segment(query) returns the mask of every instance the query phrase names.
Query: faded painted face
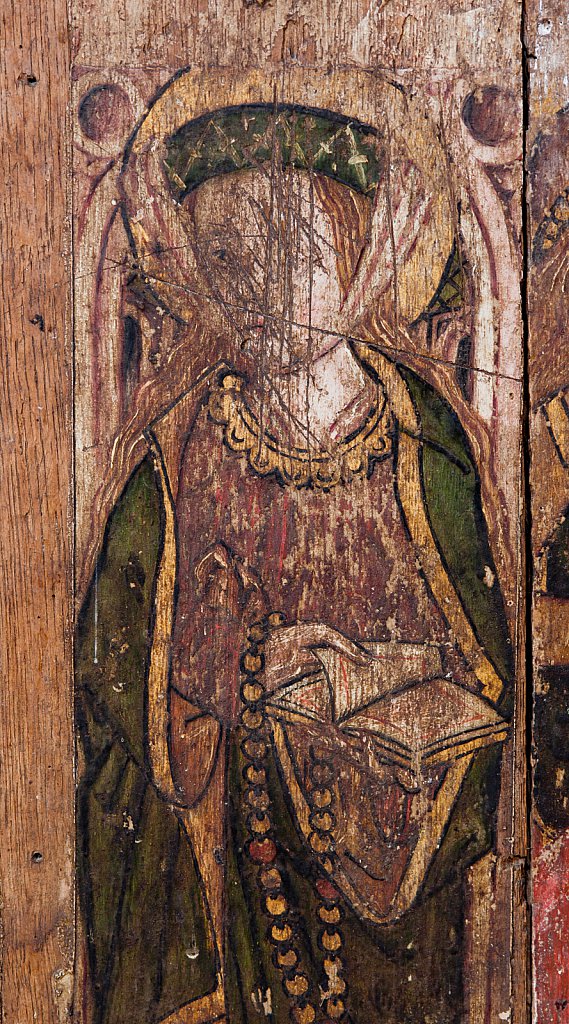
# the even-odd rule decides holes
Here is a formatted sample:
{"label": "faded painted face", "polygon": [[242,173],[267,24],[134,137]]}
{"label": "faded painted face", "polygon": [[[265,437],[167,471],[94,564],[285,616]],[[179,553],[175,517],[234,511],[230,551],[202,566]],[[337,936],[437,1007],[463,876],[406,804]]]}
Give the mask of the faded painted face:
{"label": "faded painted face", "polygon": [[307,173],[296,171],[284,171],[272,183],[269,171],[257,170],[233,174],[206,182],[195,193],[193,210],[198,261],[218,316],[238,334],[241,347],[278,373],[309,366],[337,343],[338,339],[333,333],[340,309],[341,295],[331,222]]}

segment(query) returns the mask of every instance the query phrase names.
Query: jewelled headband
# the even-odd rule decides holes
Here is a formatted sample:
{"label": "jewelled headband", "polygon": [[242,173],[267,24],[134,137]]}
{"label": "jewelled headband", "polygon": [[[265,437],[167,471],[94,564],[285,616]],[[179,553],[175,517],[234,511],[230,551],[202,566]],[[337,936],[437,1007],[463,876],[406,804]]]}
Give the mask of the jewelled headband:
{"label": "jewelled headband", "polygon": [[217,110],[182,126],[165,140],[166,155],[164,163],[175,197],[179,201],[209,178],[237,171],[255,168],[277,158],[281,166],[317,172],[340,182],[364,195],[373,196],[385,168],[385,153],[377,130],[338,114],[289,104],[251,104]]}

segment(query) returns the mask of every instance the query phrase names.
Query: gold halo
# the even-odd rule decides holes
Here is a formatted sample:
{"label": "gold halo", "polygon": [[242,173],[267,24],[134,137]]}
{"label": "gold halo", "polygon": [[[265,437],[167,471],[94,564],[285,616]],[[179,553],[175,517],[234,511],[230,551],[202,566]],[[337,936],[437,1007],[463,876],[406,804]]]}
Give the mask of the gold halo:
{"label": "gold halo", "polygon": [[[340,70],[331,75],[311,69],[293,68],[282,72],[253,69],[237,72],[222,70],[190,70],[179,75],[167,85],[141,121],[127,150],[121,181],[128,208],[129,225],[135,255],[158,297],[173,314],[186,322],[195,316],[195,307],[178,278],[183,274],[181,259],[191,259],[187,244],[187,220],[168,188],[163,165],[166,139],[183,125],[218,108],[250,104],[270,104],[276,101],[314,108],[351,117],[378,130],[383,138],[388,140],[392,169],[409,160],[418,168],[433,199],[428,220],[421,228],[415,244],[396,270],[399,313],[403,321],[410,323],[426,308],[441,279],[453,242],[453,218],[443,149],[421,96],[407,96],[387,81],[356,69]],[[160,223],[166,223],[176,253],[165,266],[164,253],[158,253]],[[161,210],[157,220],[156,204]]]}

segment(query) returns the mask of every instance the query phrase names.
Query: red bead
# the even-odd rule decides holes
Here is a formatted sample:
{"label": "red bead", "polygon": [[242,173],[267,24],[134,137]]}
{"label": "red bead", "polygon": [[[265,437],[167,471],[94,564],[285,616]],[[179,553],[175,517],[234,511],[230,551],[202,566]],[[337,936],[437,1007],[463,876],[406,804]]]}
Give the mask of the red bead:
{"label": "red bead", "polygon": [[277,849],[275,843],[269,839],[258,841],[251,841],[248,847],[248,853],[251,859],[257,863],[267,864],[275,860],[277,853]]}
{"label": "red bead", "polygon": [[316,881],[316,889],[321,898],[328,900],[336,899],[339,895],[338,891],[334,885],[326,879],[322,878]]}

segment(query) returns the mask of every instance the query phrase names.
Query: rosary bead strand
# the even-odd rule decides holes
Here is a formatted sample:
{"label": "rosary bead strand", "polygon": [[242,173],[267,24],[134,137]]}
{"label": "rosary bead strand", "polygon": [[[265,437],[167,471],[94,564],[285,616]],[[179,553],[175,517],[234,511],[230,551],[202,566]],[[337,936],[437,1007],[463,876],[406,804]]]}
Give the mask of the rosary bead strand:
{"label": "rosary bead strand", "polygon": [[320,900],[317,912],[321,925],[318,935],[318,945],[323,954],[323,970],[325,977],[324,995],[326,1019],[325,1024],[347,1024],[347,1014],[344,998],[347,992],[347,983],[343,977],[344,965],[341,955],[343,943],[343,935],[340,926],[343,916],[340,894],[328,877],[332,873],[335,854],[333,832],[336,822],[332,808],[333,800],[334,768],[330,761],[312,756],[309,801],[311,809],[309,819],[312,830],[309,839],[311,847],[316,854],[325,875],[317,880],[315,887]]}
{"label": "rosary bead strand", "polygon": [[282,987],[292,1004],[289,1013],[291,1024],[314,1024],[316,1013],[314,1002],[310,1000],[310,979],[301,967],[299,951],[294,946],[294,928],[290,920],[290,909],[284,890],[282,873],[277,863],[277,851],[270,814],[271,807],[265,764],[268,751],[267,734],[267,717],[264,703],[265,689],[258,676],[264,669],[264,644],[270,629],[282,624],[285,619],[278,613],[274,613],[250,627],[248,634],[249,646],[241,661],[242,679],[240,724],[244,734],[240,749],[246,761],[243,776],[248,786],[244,797],[250,810],[247,816],[249,839],[246,847],[248,856],[258,869],[257,878],[261,892],[263,909],[270,921],[268,936],[273,947],[272,960],[282,976]]}

